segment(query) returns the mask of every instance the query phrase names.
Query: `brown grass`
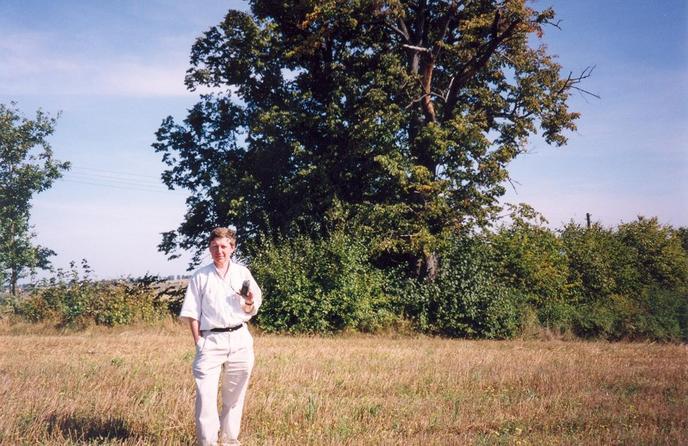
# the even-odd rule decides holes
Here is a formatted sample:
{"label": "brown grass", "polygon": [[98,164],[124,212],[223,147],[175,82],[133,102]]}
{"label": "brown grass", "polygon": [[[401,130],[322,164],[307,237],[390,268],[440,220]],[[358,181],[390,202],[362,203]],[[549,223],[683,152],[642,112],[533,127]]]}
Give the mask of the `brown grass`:
{"label": "brown grass", "polygon": [[[327,338],[256,336],[256,366],[250,386],[241,439],[244,445],[391,445],[518,444],[522,445],[593,444],[688,444],[688,349],[679,345],[537,341],[471,341],[422,338],[367,337],[357,336]],[[124,444],[193,444],[193,384],[190,367],[194,349],[185,327],[170,323],[156,328],[96,329],[79,333],[59,334],[46,327],[0,325],[0,445]]]}

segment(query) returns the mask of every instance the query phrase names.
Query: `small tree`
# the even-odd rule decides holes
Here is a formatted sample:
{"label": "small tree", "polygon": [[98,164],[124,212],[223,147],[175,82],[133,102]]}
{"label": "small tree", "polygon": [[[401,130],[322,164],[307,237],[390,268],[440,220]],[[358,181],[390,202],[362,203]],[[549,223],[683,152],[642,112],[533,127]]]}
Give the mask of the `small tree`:
{"label": "small tree", "polygon": [[62,173],[69,168],[69,163],[56,161],[47,139],[54,131],[56,119],[39,110],[33,120],[22,117],[14,102],[8,106],[0,103],[0,280],[3,285],[9,284],[12,294],[16,294],[17,281],[29,270],[49,268],[49,257],[55,254],[52,250],[33,244],[32,240],[35,235],[29,222],[31,205],[30,201],[34,195],[51,187],[55,179],[61,177]]}
{"label": "small tree", "polygon": [[682,234],[670,226],[660,224],[657,217],[647,218],[639,216],[637,220],[619,225],[617,232],[617,237],[621,242],[632,250],[633,262],[638,270],[637,283],[624,284],[628,289],[637,290],[642,286],[655,285],[668,289],[686,287],[688,283],[688,254],[683,246]]}
{"label": "small tree", "polygon": [[552,328],[566,328],[571,311],[570,288],[567,282],[568,274],[568,259],[561,241],[557,234],[546,226],[547,220],[540,214],[527,204],[522,203],[517,206],[509,205],[511,225],[500,227],[491,238],[491,243],[495,252],[495,259],[498,279],[505,285],[520,293],[522,302],[536,310],[541,323]]}

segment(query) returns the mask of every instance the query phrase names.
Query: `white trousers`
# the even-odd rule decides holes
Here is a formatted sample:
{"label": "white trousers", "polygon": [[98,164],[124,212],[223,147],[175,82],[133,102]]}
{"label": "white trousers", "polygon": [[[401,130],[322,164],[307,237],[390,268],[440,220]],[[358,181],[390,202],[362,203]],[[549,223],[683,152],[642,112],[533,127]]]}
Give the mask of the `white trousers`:
{"label": "white trousers", "polygon": [[[202,446],[221,444],[238,444],[238,440],[245,396],[254,362],[253,339],[245,324],[242,328],[232,332],[204,332],[196,346],[196,354],[193,364],[193,373],[196,385],[196,401],[195,410],[198,444]],[[222,411],[218,416],[217,396],[220,378],[222,376]]]}

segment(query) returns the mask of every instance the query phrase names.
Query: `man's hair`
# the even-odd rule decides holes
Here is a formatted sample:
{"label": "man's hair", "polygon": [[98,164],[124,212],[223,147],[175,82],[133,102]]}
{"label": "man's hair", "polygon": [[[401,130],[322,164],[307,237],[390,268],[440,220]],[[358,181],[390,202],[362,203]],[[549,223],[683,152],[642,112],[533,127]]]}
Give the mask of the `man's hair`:
{"label": "man's hair", "polygon": [[228,238],[233,246],[236,246],[236,231],[230,228],[222,227],[217,227],[211,231],[210,235],[208,239],[208,245],[214,240],[218,238]]}

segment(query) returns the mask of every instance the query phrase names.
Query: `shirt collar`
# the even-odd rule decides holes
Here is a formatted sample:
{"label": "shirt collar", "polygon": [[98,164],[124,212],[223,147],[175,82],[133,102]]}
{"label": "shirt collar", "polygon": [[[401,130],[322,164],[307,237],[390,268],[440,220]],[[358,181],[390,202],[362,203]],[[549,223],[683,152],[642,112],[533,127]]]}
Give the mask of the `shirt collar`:
{"label": "shirt collar", "polygon": [[231,259],[230,258],[227,264],[226,269],[224,276],[223,277],[222,271],[218,269],[216,265],[214,263],[212,264],[213,268],[217,274],[221,279],[225,279],[229,273],[231,268],[232,263],[233,263]]}

